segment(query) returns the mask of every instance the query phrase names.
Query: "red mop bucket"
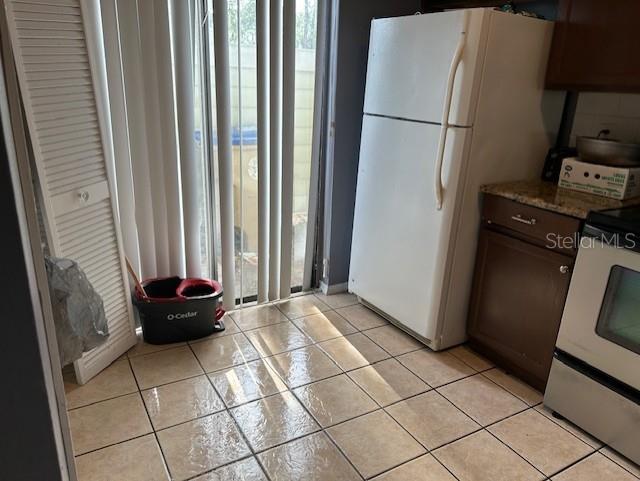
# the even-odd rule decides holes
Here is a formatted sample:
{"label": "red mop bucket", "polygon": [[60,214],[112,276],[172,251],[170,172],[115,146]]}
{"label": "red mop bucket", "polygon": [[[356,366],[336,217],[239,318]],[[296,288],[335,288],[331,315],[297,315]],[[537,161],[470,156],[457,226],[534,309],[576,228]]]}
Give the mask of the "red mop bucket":
{"label": "red mop bucket", "polygon": [[171,277],[145,280],[141,285],[136,285],[134,303],[138,311],[143,332],[144,341],[151,344],[161,344],[181,342],[205,337],[225,329],[222,319],[225,312],[220,305],[220,300],[223,292],[222,287],[218,282],[207,279]]}

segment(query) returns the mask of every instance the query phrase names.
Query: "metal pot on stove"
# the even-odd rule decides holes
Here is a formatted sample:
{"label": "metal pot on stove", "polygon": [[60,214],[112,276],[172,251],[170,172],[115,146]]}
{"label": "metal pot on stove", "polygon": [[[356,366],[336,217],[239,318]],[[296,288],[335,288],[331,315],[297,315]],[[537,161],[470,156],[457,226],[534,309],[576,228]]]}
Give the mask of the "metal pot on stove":
{"label": "metal pot on stove", "polygon": [[577,137],[576,144],[578,155],[581,161],[597,164],[618,167],[640,167],[640,144],[621,142],[615,139],[608,138],[610,131],[606,129],[600,131],[596,137],[587,137],[581,136]]}

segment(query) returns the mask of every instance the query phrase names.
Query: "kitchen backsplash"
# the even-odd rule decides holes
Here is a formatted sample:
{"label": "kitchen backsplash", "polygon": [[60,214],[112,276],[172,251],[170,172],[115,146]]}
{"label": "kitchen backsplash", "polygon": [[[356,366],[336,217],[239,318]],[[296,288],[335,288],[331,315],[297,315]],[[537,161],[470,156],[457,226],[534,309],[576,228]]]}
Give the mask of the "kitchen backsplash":
{"label": "kitchen backsplash", "polygon": [[575,145],[575,136],[596,136],[600,130],[610,129],[610,137],[623,141],[640,142],[640,94],[595,93],[585,92],[579,94],[575,117],[571,135],[571,145]]}

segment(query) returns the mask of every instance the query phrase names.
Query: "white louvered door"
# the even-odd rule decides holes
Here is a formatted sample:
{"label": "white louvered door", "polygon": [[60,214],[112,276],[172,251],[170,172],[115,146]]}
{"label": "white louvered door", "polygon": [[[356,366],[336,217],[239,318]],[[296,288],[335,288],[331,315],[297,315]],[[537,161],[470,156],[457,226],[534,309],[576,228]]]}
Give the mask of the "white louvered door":
{"label": "white louvered door", "polygon": [[97,0],[5,0],[8,21],[21,91],[34,152],[42,196],[49,247],[54,256],[69,258],[77,261],[103,300],[111,335],[105,344],[87,353],[74,364],[78,383],[85,383],[134,345],[136,340],[131,303],[115,206],[112,148],[107,121],[105,80],[95,10]]}

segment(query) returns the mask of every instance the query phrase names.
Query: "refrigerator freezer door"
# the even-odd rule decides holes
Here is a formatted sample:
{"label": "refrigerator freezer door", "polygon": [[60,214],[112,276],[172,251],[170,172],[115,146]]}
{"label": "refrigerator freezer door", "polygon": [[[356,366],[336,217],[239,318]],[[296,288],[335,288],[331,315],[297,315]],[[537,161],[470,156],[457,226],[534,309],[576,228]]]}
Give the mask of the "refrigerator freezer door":
{"label": "refrigerator freezer door", "polygon": [[444,201],[442,210],[436,210],[433,179],[440,127],[435,125],[364,115],[350,265],[349,290],[399,322],[415,333],[430,340],[435,339],[444,299],[449,259],[453,244],[451,233],[456,208],[459,186],[464,176],[463,168],[464,149],[471,129],[451,128],[447,140],[443,169]]}
{"label": "refrigerator freezer door", "polygon": [[487,9],[469,9],[422,15],[377,19],[372,22],[364,108],[364,113],[429,122],[440,123],[443,111],[448,73],[462,32],[466,30],[461,62],[455,79],[449,123],[459,126],[471,126],[474,113],[475,99],[479,83],[482,52],[486,34],[486,24],[491,11]]}

